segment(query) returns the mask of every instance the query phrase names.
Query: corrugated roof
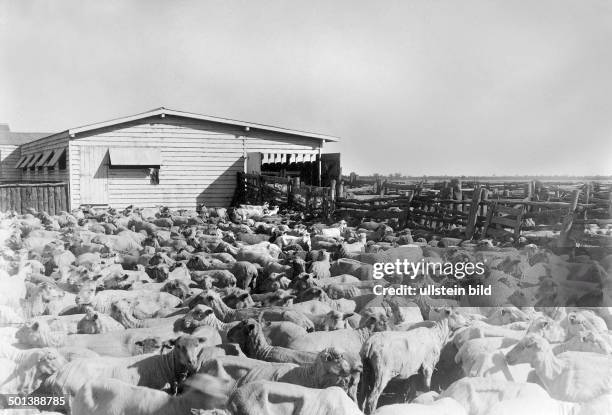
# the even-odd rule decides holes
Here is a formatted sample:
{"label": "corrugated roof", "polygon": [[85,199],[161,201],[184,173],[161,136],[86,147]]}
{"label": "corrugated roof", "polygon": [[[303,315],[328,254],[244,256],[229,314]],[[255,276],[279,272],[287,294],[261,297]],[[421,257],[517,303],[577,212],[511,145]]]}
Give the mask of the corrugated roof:
{"label": "corrugated roof", "polygon": [[9,145],[19,145],[34,141],[40,138],[45,137],[51,135],[51,133],[25,132],[11,132],[8,124],[0,124],[0,144]]}

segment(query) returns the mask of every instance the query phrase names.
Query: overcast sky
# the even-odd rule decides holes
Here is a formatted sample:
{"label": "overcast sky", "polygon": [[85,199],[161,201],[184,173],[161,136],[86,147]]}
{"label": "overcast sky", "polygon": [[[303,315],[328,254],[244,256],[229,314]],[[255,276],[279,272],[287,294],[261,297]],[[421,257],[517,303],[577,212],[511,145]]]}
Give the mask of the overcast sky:
{"label": "overcast sky", "polygon": [[342,152],[343,172],[470,175],[507,174],[612,174],[612,2],[605,0],[546,0],[258,1],[64,0],[60,1],[0,0],[0,122],[9,123],[14,131],[56,131],[165,106],[170,108],[340,136],[342,142],[325,150]]}

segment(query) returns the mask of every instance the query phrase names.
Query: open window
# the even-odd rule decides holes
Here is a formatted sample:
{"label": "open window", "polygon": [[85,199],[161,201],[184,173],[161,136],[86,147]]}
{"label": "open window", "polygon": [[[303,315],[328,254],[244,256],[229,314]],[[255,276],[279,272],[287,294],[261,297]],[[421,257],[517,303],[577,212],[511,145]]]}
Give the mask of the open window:
{"label": "open window", "polygon": [[144,168],[150,180],[150,184],[155,185],[159,184],[159,173],[161,165],[161,152],[159,148],[137,147],[123,147],[119,148],[109,148],[109,167],[112,169],[131,169],[135,168],[140,169]]}
{"label": "open window", "polygon": [[122,147],[118,148],[109,148],[109,162],[110,168],[141,168],[145,167],[158,169],[161,165],[161,153],[158,148],[136,147]]}

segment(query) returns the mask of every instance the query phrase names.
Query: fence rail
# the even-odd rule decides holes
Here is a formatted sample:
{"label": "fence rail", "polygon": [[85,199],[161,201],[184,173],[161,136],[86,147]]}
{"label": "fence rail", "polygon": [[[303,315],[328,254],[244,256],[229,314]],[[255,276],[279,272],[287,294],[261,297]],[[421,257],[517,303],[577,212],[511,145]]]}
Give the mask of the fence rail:
{"label": "fence rail", "polygon": [[0,211],[16,211],[21,214],[26,213],[29,208],[39,211],[44,211],[52,215],[59,214],[59,212],[68,210],[68,187],[66,183],[62,182],[55,182],[51,183],[0,183]]}
{"label": "fence rail", "polygon": [[233,204],[244,203],[260,203],[267,202],[271,204],[294,207],[313,215],[329,217],[334,210],[335,188],[335,181],[332,180],[332,187],[320,187],[301,184],[298,178],[293,179],[255,174],[247,174],[239,172],[237,176],[237,186]]}
{"label": "fence rail", "polygon": [[[354,192],[342,182],[327,188],[300,185],[299,180],[239,173],[239,202],[245,202],[285,204],[316,214],[328,217],[332,215],[367,219],[395,221],[396,226],[440,232],[451,231],[458,228],[466,239],[491,236],[497,238],[512,237],[516,239],[525,231],[554,231],[560,246],[571,245],[581,229],[588,225],[608,226],[612,221],[612,184],[595,182],[548,183],[532,182],[505,182],[501,183],[465,182],[456,179],[445,182],[405,184],[382,182],[374,183],[370,192]],[[606,235],[606,244],[612,243],[612,237]]]}

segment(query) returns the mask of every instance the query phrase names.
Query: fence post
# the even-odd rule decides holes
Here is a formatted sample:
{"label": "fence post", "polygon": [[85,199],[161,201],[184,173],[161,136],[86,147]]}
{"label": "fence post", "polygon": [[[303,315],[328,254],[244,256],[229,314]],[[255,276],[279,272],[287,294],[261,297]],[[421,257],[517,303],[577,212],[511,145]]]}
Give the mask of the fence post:
{"label": "fence post", "polygon": [[572,193],[572,198],[570,207],[567,215],[564,217],[561,232],[558,241],[558,247],[567,247],[568,243],[567,239],[572,227],[576,209],[579,199],[580,194],[580,190],[574,190]]}
{"label": "fence post", "polygon": [[480,208],[480,202],[482,198],[482,190],[480,186],[475,188],[473,192],[472,202],[471,200],[470,208],[466,230],[466,239],[471,240],[473,237],[475,230],[478,217],[478,213]]}
{"label": "fence post", "polygon": [[[456,200],[463,200],[463,190],[461,190],[462,184],[461,179],[457,179],[455,183],[455,188],[453,194],[453,199]],[[456,207],[457,205],[457,211],[459,212],[463,212],[463,203],[461,204],[455,204]]]}
{"label": "fence post", "polygon": [[481,202],[486,202],[482,205],[481,214],[482,216],[486,216],[486,215],[488,212],[488,207],[486,203],[488,201],[489,191],[488,189],[483,187],[481,190]]}
{"label": "fence post", "polygon": [[[592,189],[592,185],[590,181],[585,184],[585,192],[584,203],[588,205],[590,201]],[[584,208],[584,215],[583,217],[585,220],[588,219],[588,208],[586,205]]]}
{"label": "fence post", "polygon": [[338,183],[338,187],[337,194],[338,198],[343,198],[344,196],[344,181],[340,181],[339,185]]}

